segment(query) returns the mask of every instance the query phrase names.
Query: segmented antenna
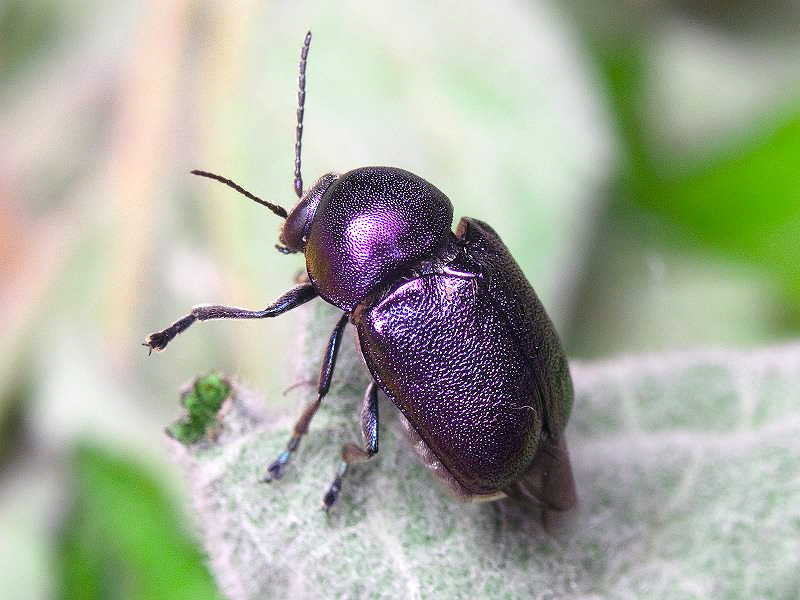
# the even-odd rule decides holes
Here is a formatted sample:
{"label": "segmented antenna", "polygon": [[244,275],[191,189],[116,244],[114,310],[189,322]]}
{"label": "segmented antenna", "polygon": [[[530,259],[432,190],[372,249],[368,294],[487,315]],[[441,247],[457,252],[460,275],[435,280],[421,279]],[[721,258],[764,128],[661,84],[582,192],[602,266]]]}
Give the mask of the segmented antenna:
{"label": "segmented antenna", "polygon": [[299,64],[297,121],[296,130],[295,156],[294,189],[297,196],[302,198],[303,186],[301,172],[301,155],[303,123],[305,96],[305,76],[307,60],[312,35],[309,30],[305,37],[303,45]]}
{"label": "segmented antenna", "polygon": [[252,194],[231,180],[210,172],[198,170],[192,170],[191,174],[209,178],[220,182],[232,188],[246,197],[268,208],[275,214],[285,219],[287,216],[287,212],[283,207],[266,201]]}

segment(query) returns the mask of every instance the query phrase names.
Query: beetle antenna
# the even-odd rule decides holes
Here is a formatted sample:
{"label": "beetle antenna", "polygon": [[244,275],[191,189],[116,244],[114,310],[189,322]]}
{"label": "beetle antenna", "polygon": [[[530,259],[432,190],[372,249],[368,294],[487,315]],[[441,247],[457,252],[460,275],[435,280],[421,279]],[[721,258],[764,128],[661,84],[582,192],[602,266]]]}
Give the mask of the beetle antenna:
{"label": "beetle antenna", "polygon": [[294,179],[294,189],[298,198],[302,197],[303,188],[301,172],[301,153],[305,96],[305,78],[307,59],[312,36],[311,31],[307,31],[301,51],[299,67],[298,88],[298,100],[296,132],[295,155],[294,162],[295,166]]}
{"label": "beetle antenna", "polygon": [[199,170],[192,170],[191,174],[209,178],[220,182],[232,188],[246,197],[268,208],[275,214],[285,219],[287,218],[287,212],[283,207],[266,201],[249,192],[231,180],[210,172]]}

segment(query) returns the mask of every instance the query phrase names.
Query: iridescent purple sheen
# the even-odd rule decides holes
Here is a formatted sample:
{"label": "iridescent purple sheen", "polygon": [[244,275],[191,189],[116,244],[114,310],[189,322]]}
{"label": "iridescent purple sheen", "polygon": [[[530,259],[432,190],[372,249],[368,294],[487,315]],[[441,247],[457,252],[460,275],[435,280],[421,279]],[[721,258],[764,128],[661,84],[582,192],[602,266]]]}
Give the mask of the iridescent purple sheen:
{"label": "iridescent purple sheen", "polygon": [[383,167],[366,167],[347,172],[328,187],[317,206],[304,248],[308,274],[321,297],[345,311],[350,311],[374,289],[390,280],[395,272],[422,259],[436,256],[450,238],[453,210],[449,199],[433,185],[402,169]]}
{"label": "iridescent purple sheen", "polygon": [[502,490],[523,476],[531,465],[543,435],[557,440],[571,409],[572,390],[568,367],[552,325],[536,295],[499,238],[489,226],[474,219],[462,219],[456,240],[451,241],[451,260],[420,266],[418,277],[391,284],[357,307],[353,315],[362,354],[372,375],[430,449],[468,494],[479,496]]}

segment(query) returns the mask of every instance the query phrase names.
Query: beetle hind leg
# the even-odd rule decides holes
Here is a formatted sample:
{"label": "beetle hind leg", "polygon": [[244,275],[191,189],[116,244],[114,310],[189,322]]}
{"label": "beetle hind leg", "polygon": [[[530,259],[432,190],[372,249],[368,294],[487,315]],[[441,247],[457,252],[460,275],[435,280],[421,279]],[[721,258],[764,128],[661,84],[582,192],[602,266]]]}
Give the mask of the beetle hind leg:
{"label": "beetle hind leg", "polygon": [[373,380],[368,386],[362,403],[361,418],[362,435],[364,443],[364,449],[352,443],[345,444],[342,448],[341,455],[342,459],[332,483],[323,498],[323,511],[328,512],[338,499],[344,477],[350,465],[368,461],[378,452],[378,418],[377,385]]}

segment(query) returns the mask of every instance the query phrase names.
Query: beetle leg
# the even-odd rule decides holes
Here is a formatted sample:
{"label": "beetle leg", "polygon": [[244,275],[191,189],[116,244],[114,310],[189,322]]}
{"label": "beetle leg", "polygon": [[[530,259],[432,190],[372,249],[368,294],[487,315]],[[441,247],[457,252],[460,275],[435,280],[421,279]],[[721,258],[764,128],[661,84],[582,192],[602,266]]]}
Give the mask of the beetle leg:
{"label": "beetle leg", "polygon": [[281,477],[292,454],[296,451],[302,437],[306,432],[311,421],[320,405],[323,398],[329,390],[343,331],[349,319],[349,314],[345,313],[339,320],[333,330],[329,339],[323,359],[319,380],[317,399],[309,404],[294,426],[294,432],[287,445],[286,449],[280,453],[276,460],[271,463],[263,480],[267,482]]}
{"label": "beetle leg", "polygon": [[342,485],[342,481],[348,469],[349,465],[366,461],[373,457],[378,451],[378,419],[377,384],[373,381],[368,386],[364,396],[361,412],[361,426],[364,445],[363,449],[355,444],[351,443],[343,445],[341,453],[342,459],[332,483],[323,498],[323,510],[327,512],[336,503]]}
{"label": "beetle leg", "polygon": [[276,250],[282,254],[286,255],[298,252],[296,250],[292,250],[287,247],[282,245],[277,244],[274,246]]}
{"label": "beetle leg", "polygon": [[184,331],[196,321],[202,321],[214,319],[257,319],[277,316],[299,306],[316,297],[317,293],[311,283],[299,285],[285,293],[271,305],[260,311],[249,310],[236,307],[217,305],[200,305],[193,307],[190,313],[177,321],[164,330],[149,334],[143,344],[151,350],[161,351],[177,335]]}

